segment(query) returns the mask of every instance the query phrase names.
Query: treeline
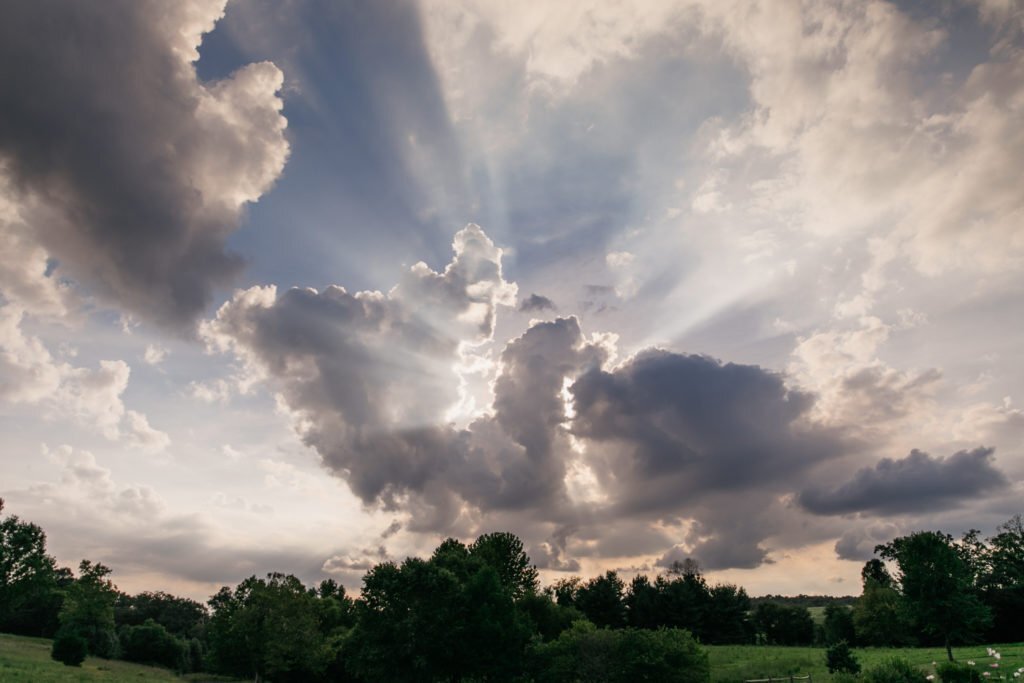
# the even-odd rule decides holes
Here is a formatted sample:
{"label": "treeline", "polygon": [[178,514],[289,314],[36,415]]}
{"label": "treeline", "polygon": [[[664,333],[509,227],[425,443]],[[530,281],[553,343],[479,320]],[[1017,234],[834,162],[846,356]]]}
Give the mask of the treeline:
{"label": "treeline", "polygon": [[355,599],[331,579],[309,587],[293,576],[280,574],[249,578],[217,592],[206,605],[163,593],[123,594],[110,582],[108,567],[83,560],[76,576],[46,554],[43,530],[14,516],[0,519],[0,631],[54,638],[54,657],[73,665],[91,654],[165,666],[182,672],[201,671],[273,681],[495,681],[630,680],[708,681],[708,657],[699,644],[800,644],[845,642],[870,645],[1024,639],[1015,616],[1024,605],[1024,528],[1016,517],[985,542],[974,533],[957,542],[942,534],[924,531],[879,547],[880,556],[898,568],[893,576],[879,559],[864,568],[864,592],[852,609],[838,600],[826,605],[824,624],[815,625],[806,606],[778,601],[752,601],[743,588],[728,584],[709,585],[694,562],[686,561],[653,578],[641,575],[626,583],[613,571],[590,579],[568,578],[543,589],[519,538],[509,533],[484,534],[471,544],[446,539],[429,558],[380,563],[365,574],[361,594]]}

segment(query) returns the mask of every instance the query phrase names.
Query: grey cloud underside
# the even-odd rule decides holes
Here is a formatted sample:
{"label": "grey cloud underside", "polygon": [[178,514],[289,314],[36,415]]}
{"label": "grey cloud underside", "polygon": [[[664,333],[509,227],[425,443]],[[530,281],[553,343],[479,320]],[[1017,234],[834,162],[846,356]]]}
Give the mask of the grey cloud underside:
{"label": "grey cloud underside", "polygon": [[521,312],[529,312],[551,310],[555,310],[556,307],[553,301],[547,297],[533,293],[521,302],[518,309]]}
{"label": "grey cloud underside", "polygon": [[624,515],[668,509],[684,500],[688,506],[709,493],[741,490],[787,480],[818,462],[845,453],[850,448],[837,432],[801,423],[814,402],[812,395],[787,389],[781,376],[751,365],[723,364],[709,357],[648,350],[611,372],[596,369],[578,378],[572,388],[577,413],[572,432],[595,442],[608,444],[603,471],[607,488],[615,492],[616,505]]}
{"label": "grey cloud underside", "polygon": [[832,490],[808,489],[800,494],[798,500],[803,507],[816,514],[831,515],[864,512],[887,514],[922,512],[942,509],[970,499],[976,496],[1006,487],[1009,483],[1005,475],[995,467],[993,460],[994,448],[978,448],[970,451],[960,451],[946,458],[936,458],[916,449],[901,460],[884,458],[874,466],[859,470],[850,481]]}
{"label": "grey cloud underside", "polygon": [[[184,31],[176,35],[174,21],[183,19],[186,11],[211,14],[211,10],[131,0],[96,3],[36,0],[5,3],[0,22],[0,164],[23,199],[36,198],[24,218],[35,229],[38,241],[58,260],[61,274],[73,277],[134,315],[174,327],[191,322],[211,300],[213,291],[231,281],[243,263],[225,248],[225,238],[238,226],[238,198],[225,196],[198,177],[210,171],[217,184],[237,180],[265,162],[262,138],[277,136],[274,110],[243,141],[215,113],[201,122],[202,93],[231,108],[230,98],[250,95],[226,88],[202,92],[184,52]],[[265,64],[247,74],[259,78],[277,70]],[[238,115],[242,120],[260,110],[256,107]]]}

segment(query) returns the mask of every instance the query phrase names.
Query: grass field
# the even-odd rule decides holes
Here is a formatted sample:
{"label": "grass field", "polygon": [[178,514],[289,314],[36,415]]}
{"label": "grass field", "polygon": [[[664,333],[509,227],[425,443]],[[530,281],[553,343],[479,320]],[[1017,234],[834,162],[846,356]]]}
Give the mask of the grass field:
{"label": "grass field", "polygon": [[[825,662],[824,648],[765,646],[708,646],[712,673],[712,683],[731,683],[741,681],[793,675],[811,675],[814,681],[831,681]],[[1012,679],[1012,672],[1024,665],[1024,643],[991,646],[1002,654],[998,670],[989,667],[995,660],[987,655],[985,645],[954,648],[954,657],[960,661],[974,660],[980,670],[992,672],[994,681],[1001,671],[1004,680],[1020,681],[1024,679]],[[947,657],[943,648],[865,648],[853,650],[862,667],[867,668],[893,656],[902,657],[932,674],[932,661],[940,663]]]}
{"label": "grass field", "polygon": [[169,670],[92,657],[87,658],[81,667],[69,667],[50,659],[51,640],[0,634],[0,682],[52,683],[105,681],[110,682],[173,681],[180,683],[184,681],[224,681],[228,679],[203,675],[194,675],[179,677]]}

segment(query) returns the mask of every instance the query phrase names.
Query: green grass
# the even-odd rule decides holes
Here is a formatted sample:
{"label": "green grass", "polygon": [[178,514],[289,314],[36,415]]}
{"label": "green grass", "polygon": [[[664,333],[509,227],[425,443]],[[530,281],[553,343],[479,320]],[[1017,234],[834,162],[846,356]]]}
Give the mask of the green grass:
{"label": "green grass", "polygon": [[[831,681],[825,662],[825,648],[766,646],[707,646],[710,658],[712,683],[732,683],[748,680],[810,674],[814,681]],[[986,655],[986,645],[954,648],[954,657],[960,661],[974,660],[980,670],[993,672],[993,679],[1000,671],[1004,677],[1016,682],[1024,679],[1012,679],[1012,672],[1024,665],[1024,643],[991,646],[1003,655],[998,669],[988,668],[994,660]],[[901,656],[929,673],[933,672],[931,663],[946,660],[944,648],[855,648],[854,653],[864,669],[873,666],[890,657]]]}
{"label": "green grass", "polygon": [[107,681],[112,682],[167,681],[224,681],[233,679],[197,674],[181,677],[166,669],[139,665],[126,662],[88,657],[81,667],[69,667],[50,659],[52,640],[0,634],[0,680],[5,683],[21,681],[34,683]]}

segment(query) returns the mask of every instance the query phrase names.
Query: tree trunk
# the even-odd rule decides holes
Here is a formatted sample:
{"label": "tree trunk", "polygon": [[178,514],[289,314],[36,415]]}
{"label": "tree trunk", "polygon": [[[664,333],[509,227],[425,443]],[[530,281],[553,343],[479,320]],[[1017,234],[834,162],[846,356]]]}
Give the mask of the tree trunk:
{"label": "tree trunk", "polygon": [[947,634],[945,641],[945,647],[949,661],[951,662],[955,660],[954,659],[952,652],[950,640]]}

